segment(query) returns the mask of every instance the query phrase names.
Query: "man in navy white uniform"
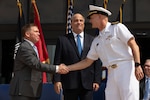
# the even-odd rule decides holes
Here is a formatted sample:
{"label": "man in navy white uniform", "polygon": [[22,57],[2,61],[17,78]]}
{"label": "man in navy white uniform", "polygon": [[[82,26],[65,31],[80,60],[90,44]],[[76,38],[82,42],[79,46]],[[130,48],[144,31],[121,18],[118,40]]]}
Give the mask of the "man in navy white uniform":
{"label": "man in navy white uniform", "polygon": [[70,71],[83,69],[90,65],[91,64],[96,60],[99,58],[102,60],[103,66],[106,66],[108,69],[108,78],[105,93],[106,100],[139,100],[139,80],[141,80],[144,76],[141,66],[140,61],[140,53],[139,48],[136,42],[134,37],[127,28],[126,26],[120,23],[112,24],[108,22],[108,18],[111,14],[111,12],[101,7],[90,5],[89,7],[90,11],[88,17],[90,20],[91,25],[92,23],[92,28],[98,28],[99,30],[99,35],[94,39],[89,52],[86,58],[78,63],[71,65],[68,66]]}

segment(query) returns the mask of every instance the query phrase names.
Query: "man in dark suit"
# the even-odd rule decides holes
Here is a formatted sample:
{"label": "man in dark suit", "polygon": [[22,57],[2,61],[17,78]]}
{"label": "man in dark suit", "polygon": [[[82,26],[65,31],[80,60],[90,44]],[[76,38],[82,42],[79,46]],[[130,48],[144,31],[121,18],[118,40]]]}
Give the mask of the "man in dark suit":
{"label": "man in dark suit", "polygon": [[[61,91],[63,88],[64,100],[78,100],[78,98],[81,100],[93,100],[93,90],[97,91],[99,87],[100,79],[100,74],[101,64],[100,60],[98,60],[88,68],[80,71],[74,71],[69,73],[65,75],[55,74],[53,78],[54,86],[56,93],[58,93],[58,95]],[[81,14],[77,13],[78,14],[74,14],[71,20],[72,31],[73,32],[60,37],[59,38],[57,42],[56,49],[55,53],[54,64],[59,64],[63,63],[67,65],[69,65],[80,61],[80,60],[85,58],[90,48],[93,38],[92,36],[85,33],[84,32],[84,24],[85,20],[83,16]],[[80,55],[80,52],[78,50],[77,40],[77,36],[78,34],[80,35],[81,45],[82,51]]]}
{"label": "man in dark suit", "polygon": [[[140,81],[140,100],[150,100],[150,92],[148,97],[148,95],[146,95],[147,88],[150,88],[146,86],[146,84],[148,80],[149,78],[150,80],[150,59],[147,59],[144,64],[143,68],[145,77]],[[150,85],[150,84],[149,83],[149,85]]]}
{"label": "man in dark suit", "polygon": [[68,72],[66,67],[53,65],[45,64],[41,63],[38,57],[38,55],[37,50],[34,44],[39,40],[39,34],[40,36],[39,30],[37,26],[33,24],[26,24],[22,29],[22,34],[24,39],[19,48],[15,59],[14,66],[14,75],[10,83],[10,91],[11,99],[14,100],[37,100],[40,98],[42,89],[42,72],[57,73],[64,74]]}

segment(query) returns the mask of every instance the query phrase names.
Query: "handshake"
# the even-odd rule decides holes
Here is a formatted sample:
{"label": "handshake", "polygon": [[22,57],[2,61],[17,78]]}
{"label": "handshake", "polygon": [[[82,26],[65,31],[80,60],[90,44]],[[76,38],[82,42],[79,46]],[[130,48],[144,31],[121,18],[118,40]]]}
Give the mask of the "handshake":
{"label": "handshake", "polygon": [[67,74],[69,72],[69,68],[64,64],[60,64],[58,68],[58,72],[56,73],[63,74]]}

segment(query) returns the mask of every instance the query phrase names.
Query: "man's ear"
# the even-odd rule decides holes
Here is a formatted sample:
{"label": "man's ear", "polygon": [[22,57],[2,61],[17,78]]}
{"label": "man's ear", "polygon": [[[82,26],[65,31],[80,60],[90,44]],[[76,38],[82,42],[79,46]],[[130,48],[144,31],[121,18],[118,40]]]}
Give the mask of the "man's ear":
{"label": "man's ear", "polygon": [[25,35],[26,37],[30,37],[30,32],[26,32]]}

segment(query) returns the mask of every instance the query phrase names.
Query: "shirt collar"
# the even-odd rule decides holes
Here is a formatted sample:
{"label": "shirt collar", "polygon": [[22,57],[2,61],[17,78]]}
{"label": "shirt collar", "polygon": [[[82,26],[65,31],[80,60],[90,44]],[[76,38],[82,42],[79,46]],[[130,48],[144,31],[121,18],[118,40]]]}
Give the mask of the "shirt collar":
{"label": "shirt collar", "polygon": [[146,76],[145,77],[145,81],[146,83],[149,79],[150,81],[150,77]]}
{"label": "shirt collar", "polygon": [[[82,39],[84,35],[84,32],[82,32],[80,33],[79,34]],[[75,39],[76,38],[78,34],[77,35],[74,31],[73,33]]]}
{"label": "shirt collar", "polygon": [[109,26],[112,24],[109,22],[107,22],[106,27],[101,31],[99,31],[99,36],[101,36],[108,32],[109,32]]}
{"label": "shirt collar", "polygon": [[31,46],[34,46],[34,43],[29,40],[24,38],[24,40],[31,44]]}
{"label": "shirt collar", "polygon": [[149,77],[146,75],[145,74],[146,79],[150,79],[150,77]]}

